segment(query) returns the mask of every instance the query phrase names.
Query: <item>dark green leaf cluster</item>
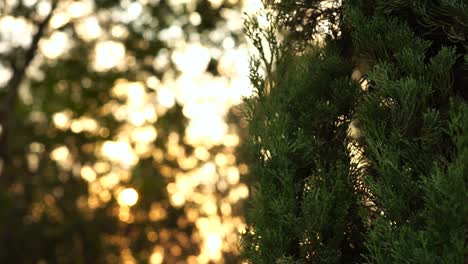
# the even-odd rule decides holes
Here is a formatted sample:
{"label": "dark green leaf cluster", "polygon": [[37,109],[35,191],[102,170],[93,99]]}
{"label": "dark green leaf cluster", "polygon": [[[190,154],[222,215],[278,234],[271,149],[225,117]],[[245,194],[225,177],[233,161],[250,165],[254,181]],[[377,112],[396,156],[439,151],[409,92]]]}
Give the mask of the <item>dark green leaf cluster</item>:
{"label": "dark green leaf cluster", "polygon": [[467,14],[468,4],[466,1],[448,0],[437,1],[433,0],[429,1],[415,0],[410,1],[394,0],[389,1],[378,1],[378,8],[384,13],[389,15],[404,16],[405,21],[411,24],[420,26],[416,31],[429,38],[436,39],[443,35],[447,39],[443,41],[448,41],[462,45],[465,49],[468,48],[468,12]]}
{"label": "dark green leaf cluster", "polygon": [[[450,125],[458,124],[447,117],[453,111],[453,105],[449,104],[450,97],[454,96],[452,70],[459,56],[454,47],[441,47],[434,56],[427,55],[432,43],[417,36],[411,28],[399,20],[378,11],[372,16],[356,16],[358,10],[353,13],[354,24],[353,39],[359,54],[374,63],[368,75],[369,92],[359,106],[357,115],[363,135],[365,157],[369,165],[366,175],[366,181],[382,214],[371,229],[369,237],[366,242],[370,252],[367,258],[371,263],[463,263],[464,247],[464,224],[462,218],[468,216],[463,206],[457,206],[457,202],[466,201],[465,186],[462,175],[453,171],[461,168],[454,165],[459,157],[452,157],[453,146],[450,138],[444,130]],[[439,205],[433,203],[436,197],[443,198],[443,188],[455,188],[452,193],[444,193],[449,197],[439,200]],[[445,203],[447,212],[433,210]],[[448,186],[443,186],[442,178],[451,178]],[[437,218],[444,219],[451,219],[450,223],[442,221],[434,225]],[[450,236],[440,235],[447,232],[453,232]]]}
{"label": "dark green leaf cluster", "polygon": [[[264,4],[269,8],[273,9],[276,13],[277,23],[283,27],[288,29],[291,38],[298,40],[307,40],[316,38],[318,33],[319,34],[327,32],[337,37],[338,32],[337,28],[341,19],[341,6],[339,0],[322,1],[312,0],[285,0],[281,1],[273,0],[263,0]],[[324,22],[328,25],[326,29],[324,26]]]}
{"label": "dark green leaf cluster", "polygon": [[[310,46],[300,54],[285,50],[276,63],[276,71],[267,73],[268,87],[258,74],[259,61],[251,71],[251,80],[258,94],[246,100],[247,116],[250,123],[250,140],[248,146],[251,155],[252,173],[257,182],[248,219],[249,228],[243,237],[244,254],[251,263],[462,263],[467,253],[466,247],[468,208],[465,204],[467,200],[468,166],[466,82],[466,43],[463,37],[466,30],[462,17],[467,17],[466,4],[460,1],[383,1],[358,0],[346,2],[340,9],[341,27],[349,37],[332,35],[318,47]],[[285,13],[296,14],[291,5],[272,4],[283,17]],[[418,15],[412,22],[408,15],[413,13]]]}
{"label": "dark green leaf cluster", "polygon": [[[276,73],[275,86],[268,95],[263,91],[262,82],[256,82],[258,96],[246,100],[251,133],[248,148],[253,162],[252,173],[257,177],[258,183],[252,203],[254,208],[249,217],[254,226],[244,235],[245,255],[255,263],[296,263],[292,259],[302,259],[310,261],[324,261],[328,263],[337,263],[344,260],[352,262],[360,258],[359,254],[354,254],[349,243],[360,236],[363,226],[356,207],[358,196],[355,190],[358,169],[350,163],[350,154],[346,146],[347,129],[353,114],[356,100],[360,93],[359,85],[350,79],[351,67],[337,55],[337,51],[331,48],[326,50],[313,48],[300,56],[284,56],[284,60],[280,62]],[[252,82],[257,79],[253,75]],[[339,196],[332,195],[337,192]]]}

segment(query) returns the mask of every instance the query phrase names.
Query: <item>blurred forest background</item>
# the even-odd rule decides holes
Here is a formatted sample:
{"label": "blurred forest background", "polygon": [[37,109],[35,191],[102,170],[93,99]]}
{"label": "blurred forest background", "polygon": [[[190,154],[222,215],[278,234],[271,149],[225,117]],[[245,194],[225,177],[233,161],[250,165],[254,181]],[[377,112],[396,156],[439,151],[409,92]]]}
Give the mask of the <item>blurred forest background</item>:
{"label": "blurred forest background", "polygon": [[244,229],[242,202],[250,195],[245,180],[249,168],[236,154],[245,126],[236,107],[244,96],[249,96],[247,46],[243,38],[243,12],[252,13],[260,6],[259,1],[219,0],[1,0],[0,5],[0,256],[0,263],[238,263],[237,234]]}

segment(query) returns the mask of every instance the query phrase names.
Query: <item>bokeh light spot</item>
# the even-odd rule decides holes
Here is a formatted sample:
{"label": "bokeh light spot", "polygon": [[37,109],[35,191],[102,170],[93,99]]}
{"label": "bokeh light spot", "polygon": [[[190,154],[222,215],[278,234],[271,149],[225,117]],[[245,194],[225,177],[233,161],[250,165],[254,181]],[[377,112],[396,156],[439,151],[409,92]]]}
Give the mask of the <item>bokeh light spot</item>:
{"label": "bokeh light spot", "polygon": [[139,197],[137,192],[135,189],[131,188],[126,188],[119,193],[117,201],[122,206],[126,206],[130,207],[136,204],[138,200]]}

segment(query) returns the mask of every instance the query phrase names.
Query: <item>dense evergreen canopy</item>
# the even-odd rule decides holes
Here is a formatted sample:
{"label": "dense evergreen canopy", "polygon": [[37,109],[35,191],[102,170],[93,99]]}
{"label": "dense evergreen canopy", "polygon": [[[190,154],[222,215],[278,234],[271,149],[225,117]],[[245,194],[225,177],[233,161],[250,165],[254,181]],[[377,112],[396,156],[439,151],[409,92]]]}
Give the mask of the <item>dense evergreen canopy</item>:
{"label": "dense evergreen canopy", "polygon": [[265,1],[270,26],[264,27],[255,17],[247,21],[247,32],[259,51],[258,59],[253,60],[250,77],[257,94],[246,100],[250,136],[248,145],[255,184],[248,214],[248,228],[243,236],[244,255],[252,263],[465,263],[468,252],[466,248],[468,209],[468,155],[468,110],[467,97],[468,57],[468,3],[464,1],[407,1],[354,0],[342,1]]}

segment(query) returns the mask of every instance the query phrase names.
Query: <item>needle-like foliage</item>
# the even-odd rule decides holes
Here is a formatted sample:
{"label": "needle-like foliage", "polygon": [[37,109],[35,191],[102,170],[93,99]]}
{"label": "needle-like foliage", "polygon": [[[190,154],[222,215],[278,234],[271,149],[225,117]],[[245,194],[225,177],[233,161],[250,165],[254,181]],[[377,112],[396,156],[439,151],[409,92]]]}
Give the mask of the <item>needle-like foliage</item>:
{"label": "needle-like foliage", "polygon": [[[248,217],[248,228],[243,237],[244,255],[252,263],[463,263],[467,253],[466,246],[468,210],[466,205],[468,176],[467,114],[467,95],[466,28],[467,4],[461,1],[385,1],[358,0],[346,2],[334,11],[338,18],[321,42],[312,44],[307,37],[297,40],[298,26],[317,25],[327,17],[311,17],[318,21],[303,23],[296,17],[309,12],[299,2],[283,1],[266,2],[285,23],[275,23],[294,33],[287,36],[273,66],[269,65],[265,77],[260,76],[261,60],[254,60],[250,79],[257,93],[245,101],[250,137],[247,147],[251,156],[252,175],[256,181]],[[250,32],[263,30],[259,25],[250,24]],[[317,33],[309,28],[302,32]],[[311,7],[321,6],[318,0]]]}

